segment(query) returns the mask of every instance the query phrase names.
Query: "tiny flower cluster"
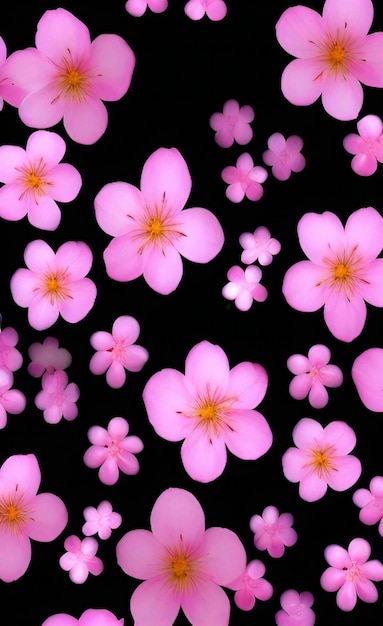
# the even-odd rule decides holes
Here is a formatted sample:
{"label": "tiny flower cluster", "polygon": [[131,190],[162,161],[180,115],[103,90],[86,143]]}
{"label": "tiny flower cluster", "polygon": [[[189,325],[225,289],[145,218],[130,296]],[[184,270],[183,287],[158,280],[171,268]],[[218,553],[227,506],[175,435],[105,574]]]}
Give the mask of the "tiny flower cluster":
{"label": "tiny flower cluster", "polygon": [[19,414],[24,411],[26,404],[26,397],[21,391],[12,388],[14,380],[13,372],[18,370],[22,366],[23,359],[21,354],[16,347],[19,337],[15,329],[11,327],[7,327],[0,331],[0,429],[3,429],[7,423],[7,414]]}

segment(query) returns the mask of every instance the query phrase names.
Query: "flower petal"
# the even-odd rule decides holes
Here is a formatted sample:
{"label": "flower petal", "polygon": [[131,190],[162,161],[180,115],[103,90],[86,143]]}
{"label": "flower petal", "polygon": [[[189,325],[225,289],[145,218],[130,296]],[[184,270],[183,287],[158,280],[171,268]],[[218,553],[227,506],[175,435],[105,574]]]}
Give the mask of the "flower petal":
{"label": "flower petal", "polygon": [[207,579],[205,580],[199,580],[190,592],[184,595],[181,605],[187,618],[193,626],[204,626],[207,624],[219,624],[223,626],[228,626],[230,613],[230,603],[228,597],[221,587]]}
{"label": "flower petal", "polygon": [[222,228],[216,217],[208,210],[201,208],[193,208],[183,211],[179,217],[180,229],[185,235],[176,240],[174,244],[179,253],[186,258],[191,261],[199,263],[206,263],[213,259],[220,251],[224,242],[224,236]]}
{"label": "flower petal", "polygon": [[153,534],[158,541],[165,546],[172,547],[179,546],[181,540],[189,548],[191,552],[200,545],[204,535],[205,527],[205,517],[201,506],[193,494],[183,489],[175,488],[169,488],[162,492],[154,504],[150,518],[150,522]]}
{"label": "flower petal", "polygon": [[214,480],[221,475],[224,470],[227,459],[227,455],[225,441],[222,435],[211,434],[204,431],[203,426],[194,428],[186,437],[181,449],[181,457],[186,471],[193,479],[204,483]]}
{"label": "flower petal", "polygon": [[126,574],[135,578],[146,580],[155,576],[160,572],[163,565],[164,548],[150,531],[138,529],[126,533],[118,543],[116,548],[117,560],[118,564]]}
{"label": "flower petal", "polygon": [[123,38],[115,34],[102,34],[95,38],[90,47],[90,63],[93,68],[96,68],[96,78],[94,79],[93,86],[94,93],[101,99],[107,101],[112,101],[119,100],[126,92],[130,85],[135,64],[135,55],[130,47]]}
{"label": "flower petal", "polygon": [[157,205],[165,205],[166,215],[172,215],[179,213],[185,205],[190,194],[191,188],[191,177],[186,163],[179,151],[175,148],[168,149],[164,148],[159,148],[148,158],[143,167],[141,178],[141,190],[145,198],[148,205],[154,208]]}
{"label": "flower petal", "polygon": [[201,544],[199,550],[202,554],[207,555],[204,559],[203,572],[210,580],[217,584],[226,586],[237,577],[241,575],[246,566],[246,554],[244,548],[237,535],[229,529],[225,528],[212,527],[206,530]]}
{"label": "flower petal", "polygon": [[172,626],[174,623],[178,614],[180,606],[180,600],[179,596],[170,585],[166,585],[166,577],[163,575],[148,579],[140,584],[132,594],[130,602],[130,609],[135,623],[141,626]]}
{"label": "flower petal", "polygon": [[226,444],[228,448],[233,454],[242,459],[251,460],[257,459],[268,451],[271,446],[273,437],[271,430],[265,418],[258,411],[252,410],[237,410],[233,409],[230,414],[230,428],[226,430],[224,435]]}
{"label": "flower petal", "polygon": [[36,496],[31,503],[33,510],[33,518],[28,520],[27,527],[28,534],[32,539],[43,542],[48,542],[57,538],[60,533],[64,530],[68,520],[68,513],[66,507],[61,499],[55,495],[50,493],[43,493]]}

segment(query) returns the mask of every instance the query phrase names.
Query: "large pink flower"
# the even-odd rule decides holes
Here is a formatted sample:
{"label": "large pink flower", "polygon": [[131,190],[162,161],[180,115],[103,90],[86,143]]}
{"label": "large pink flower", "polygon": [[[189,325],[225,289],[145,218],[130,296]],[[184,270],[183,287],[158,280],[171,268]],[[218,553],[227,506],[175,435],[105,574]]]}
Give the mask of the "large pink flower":
{"label": "large pink flower", "polygon": [[355,360],[352,366],[351,374],[358,393],[362,402],[369,410],[380,413],[383,412],[383,348],[373,347],[362,352]]}
{"label": "large pink flower", "polygon": [[280,18],[276,26],[276,35],[279,43],[288,53],[297,58],[288,64],[282,75],[281,88],[285,97],[295,105],[310,105],[322,95],[323,106],[329,115],[341,120],[349,120],[357,117],[363,103],[363,91],[361,83],[375,87],[383,87],[383,32],[378,32],[367,35],[373,20],[374,10],[371,0],[353,0],[349,2],[342,0],[325,0],[322,16],[310,8],[303,6],[294,6],[287,9]]}
{"label": "large pink flower", "polygon": [[191,493],[183,489],[169,488],[160,495],[153,506],[150,519],[152,532],[143,529],[133,530],[124,535],[117,545],[117,562],[126,574],[145,581],[137,587],[131,598],[130,606],[135,624],[142,626],[172,626],[181,607],[192,626],[227,626],[229,622],[230,602],[221,586],[226,586],[244,571],[246,564],[245,550],[236,534],[227,528],[215,527],[206,530],[204,513],[199,503]]}
{"label": "large pink flower", "polygon": [[36,457],[32,454],[10,456],[3,464],[0,469],[0,579],[6,582],[10,582],[19,579],[26,571],[31,559],[31,547],[30,538],[42,542],[49,542],[57,538],[66,526],[68,518],[67,510],[61,499],[50,493],[43,493],[36,495],[40,485],[41,477],[40,470]]}
{"label": "large pink flower", "polygon": [[373,207],[359,209],[351,214],[344,228],[336,215],[327,211],[322,214],[308,213],[301,218],[298,224],[298,234],[300,245],[309,260],[298,262],[289,269],[284,278],[282,290],[288,303],[299,311],[309,312],[316,311],[324,305],[324,319],[329,329],[335,337],[343,341],[350,342],[360,334],[364,326],[366,318],[366,302],[379,307],[383,307],[383,259],[376,259],[383,247],[383,218]]}
{"label": "large pink flower", "polygon": [[129,88],[135,63],[135,57],[130,47],[120,36],[112,34],[99,35],[92,43],[89,31],[86,25],[65,9],[46,10],[38,23],[35,41],[36,47],[14,52],[7,61],[7,71],[9,79],[17,86],[22,88],[28,93],[19,106],[20,119],[28,126],[39,128],[48,128],[56,124],[63,118],[64,126],[68,134],[73,140],[83,144],[92,144],[98,140],[106,130],[108,118],[107,110],[102,101],[115,101],[120,99]]}
{"label": "large pink flower", "polygon": [[253,410],[261,401],[266,393],[267,383],[267,373],[261,365],[248,362],[242,362],[230,370],[228,359],[222,348],[207,341],[202,341],[193,347],[186,358],[185,375],[176,370],[167,368],[158,372],[151,377],[144,388],[143,397],[149,420],[157,433],[168,441],[177,441],[184,440],[181,450],[181,457],[186,471],[194,480],[209,482],[221,475],[225,467],[227,459],[227,449],[241,459],[254,460],[266,453],[272,442],[272,434],[266,419],[257,411]]}
{"label": "large pink flower", "polygon": [[181,256],[198,263],[206,263],[215,257],[223,246],[224,238],[222,229],[216,217],[209,211],[203,208],[183,209],[191,191],[191,180],[188,168],[184,159],[176,148],[160,148],[149,157],[144,165],[141,177],[141,190],[128,183],[122,182],[109,183],[102,188],[95,198],[96,219],[99,225],[105,232],[114,237],[104,252],[104,259],[108,276],[119,281],[131,281],[142,274],[151,288],[162,294],[168,294],[176,289],[182,277],[183,271]]}
{"label": "large pink flower", "polygon": [[80,617],[78,620],[70,615],[61,613],[53,615],[47,618],[41,626],[124,626],[124,618],[119,619],[115,617],[115,615],[106,609],[87,609]]}

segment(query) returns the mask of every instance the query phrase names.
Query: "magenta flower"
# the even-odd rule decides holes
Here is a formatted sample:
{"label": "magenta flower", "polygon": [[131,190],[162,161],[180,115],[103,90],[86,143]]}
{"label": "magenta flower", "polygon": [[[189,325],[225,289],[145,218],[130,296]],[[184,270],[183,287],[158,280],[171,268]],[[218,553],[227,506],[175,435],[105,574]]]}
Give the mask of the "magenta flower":
{"label": "magenta flower", "polygon": [[220,21],[226,16],[227,10],[226,3],[222,0],[188,0],[185,6],[184,11],[189,18],[193,20],[199,20],[206,14],[209,19],[213,21]]}
{"label": "magenta flower", "polygon": [[282,458],[283,473],[290,482],[299,482],[299,495],[305,500],[310,502],[318,500],[325,495],[328,486],[337,491],[343,491],[355,484],[361,473],[361,463],[356,457],[348,454],[356,445],[356,436],[352,428],[342,421],[333,421],[324,428],[316,421],[310,418],[303,418],[295,426],[293,432],[293,440],[296,447],[289,448],[284,454]]}
{"label": "magenta flower", "polygon": [[30,539],[43,542],[50,542],[57,538],[66,526],[68,518],[67,510],[62,500],[52,493],[43,493],[36,495],[40,485],[41,477],[40,469],[36,458],[33,454],[9,456],[0,468],[0,552],[2,556],[0,560],[0,579],[6,582],[11,582],[20,578],[28,568],[31,558],[31,548]]}
{"label": "magenta flower", "polygon": [[306,160],[300,152],[303,146],[303,141],[300,136],[293,135],[285,139],[281,133],[275,133],[269,137],[267,144],[269,149],[263,153],[262,157],[265,164],[272,167],[272,174],[279,180],[283,181],[288,179],[292,172],[299,172],[303,170],[306,164]]}
{"label": "magenta flower", "polygon": [[45,373],[42,378],[42,390],[37,395],[35,399],[35,405],[42,410],[44,419],[47,423],[56,424],[63,418],[69,421],[74,420],[78,414],[78,409],[76,403],[80,395],[79,387],[74,383],[68,383],[68,376],[63,370],[58,370],[53,373]]}
{"label": "magenta flower", "polygon": [[195,480],[202,482],[211,482],[223,473],[227,459],[227,447],[231,453],[242,459],[255,460],[267,452],[272,442],[272,434],[269,426],[263,415],[253,409],[261,402],[266,392],[267,384],[267,373],[261,365],[249,362],[242,362],[230,370],[228,359],[222,348],[207,341],[201,341],[190,350],[185,363],[185,375],[174,369],[166,368],[154,374],[148,381],[142,394],[149,420],[158,435],[169,441],[184,441],[181,448],[181,458],[186,472]]}
{"label": "magenta flower", "polygon": [[296,543],[297,539],[297,533],[292,527],[294,520],[293,516],[289,513],[284,513],[280,515],[278,509],[273,506],[267,506],[261,515],[253,515],[250,520],[250,528],[254,533],[254,541],[255,547],[259,550],[267,550],[270,555],[274,558],[278,558],[282,557],[285,551],[285,546],[290,547]]}
{"label": "magenta flower", "polygon": [[352,497],[354,504],[361,508],[359,515],[360,521],[367,525],[372,525],[379,522],[378,532],[383,538],[383,477],[379,476],[375,476],[370,482],[370,490],[362,488],[357,490]]}
{"label": "magenta flower", "polygon": [[355,360],[352,366],[351,375],[361,400],[368,409],[375,412],[383,412],[383,349],[375,347],[366,350],[359,355]]}
{"label": "magenta flower", "polygon": [[172,626],[181,607],[192,626],[210,625],[228,626],[230,613],[230,601],[221,586],[226,586],[244,571],[246,564],[246,555],[242,544],[236,534],[227,528],[213,527],[206,530],[204,513],[199,503],[191,493],[183,489],[169,488],[158,497],[152,509],[150,520],[152,532],[141,529],[131,531],[125,534],[117,545],[117,562],[126,574],[144,581],[134,591],[130,601],[130,608],[135,624],[142,626],[157,624]]}
{"label": "magenta flower", "polygon": [[84,464],[91,468],[95,468],[100,467],[98,474],[100,481],[108,485],[112,485],[116,483],[119,477],[119,470],[126,474],[131,475],[138,473],[139,469],[139,464],[135,455],[143,450],[143,442],[138,436],[127,436],[129,429],[129,424],[123,417],[116,417],[110,420],[107,429],[99,426],[94,426],[89,429],[88,434],[88,438],[92,446],[84,453]]}
{"label": "magenta flower", "polygon": [[78,620],[67,614],[62,613],[53,615],[47,618],[41,626],[124,626],[124,618],[119,619],[115,617],[115,615],[106,609],[87,609]]}
{"label": "magenta flower", "polygon": [[359,134],[352,133],[347,135],[344,139],[343,144],[345,150],[354,156],[351,162],[351,166],[354,172],[362,176],[370,176],[377,170],[377,162],[383,163],[383,124],[381,119],[375,115],[367,115],[359,120],[357,127]]}
{"label": "magenta flower", "polygon": [[120,514],[113,511],[111,503],[108,501],[102,501],[99,505],[97,509],[91,506],[84,508],[84,517],[86,521],[82,528],[82,532],[87,536],[93,535],[97,533],[100,539],[105,540],[111,536],[112,529],[118,528],[122,522],[122,518]]}
{"label": "magenta flower", "polygon": [[255,201],[259,200],[263,195],[263,188],[261,184],[267,179],[268,173],[262,166],[255,166],[252,157],[247,153],[243,153],[237,160],[236,167],[232,166],[225,167],[222,171],[221,175],[223,180],[229,185],[226,191],[227,198],[236,203],[241,202],[245,196],[250,200]]}
{"label": "magenta flower", "polygon": [[303,592],[300,594],[291,588],[282,594],[280,599],[281,605],[283,610],[278,611],[275,616],[277,626],[313,626],[316,619],[315,614],[311,608],[314,601],[313,595],[307,591]]}
{"label": "magenta flower", "polygon": [[209,211],[203,208],[183,209],[191,190],[191,180],[188,168],[184,159],[176,148],[160,148],[149,157],[143,167],[141,178],[141,190],[128,183],[122,182],[109,183],[102,188],[95,198],[96,219],[100,227],[113,238],[104,252],[104,259],[108,275],[116,281],[131,281],[142,274],[150,287],[165,296],[176,289],[182,277],[183,271],[181,256],[198,263],[206,263],[215,257],[222,248],[224,240],[223,231],[216,217]]}
{"label": "magenta flower", "polygon": [[28,319],[31,326],[38,330],[43,330],[54,324],[60,315],[68,322],[75,323],[83,319],[93,306],[96,296],[96,286],[89,278],[85,278],[91,268],[93,258],[90,248],[83,242],[69,241],[60,246],[55,254],[50,246],[44,240],[35,240],[28,244],[24,253],[24,259],[28,269],[20,268],[13,274],[10,284],[12,295],[15,301],[19,306],[28,308]]}
{"label": "magenta flower", "polygon": [[37,378],[42,376],[46,371],[48,374],[52,374],[57,370],[64,370],[72,363],[72,357],[68,350],[64,348],[60,348],[57,338],[51,337],[46,337],[42,344],[38,342],[31,344],[28,350],[28,354],[31,360],[28,366],[28,371],[32,376]]}
{"label": "magenta flower", "polygon": [[365,539],[355,538],[350,543],[347,550],[338,545],[329,545],[325,550],[325,558],[330,567],[325,570],[320,579],[320,583],[324,590],[331,592],[337,591],[336,600],[338,607],[344,611],[351,611],[355,606],[358,597],[365,602],[372,603],[377,601],[378,593],[375,585],[371,581],[383,581],[383,564],[377,560],[368,560],[371,551],[369,543]]}
{"label": "magenta flower", "polygon": [[373,207],[359,209],[351,214],[344,228],[336,215],[327,211],[322,214],[308,213],[301,218],[298,224],[298,234],[300,245],[309,260],[298,262],[287,271],[283,281],[282,290],[288,303],[297,310],[307,312],[316,311],[324,305],[324,319],[331,333],[338,339],[349,342],[356,338],[362,331],[366,318],[366,301],[374,306],[383,307],[383,259],[376,258],[383,248],[383,218]]}
{"label": "magenta flower", "polygon": [[64,128],[73,140],[83,144],[92,144],[98,140],[106,130],[108,119],[107,109],[102,101],[115,101],[120,99],[129,88],[135,63],[135,57],[130,47],[120,36],[112,34],[99,35],[92,43],[87,26],[68,11],[62,8],[46,11],[38,23],[35,41],[36,47],[14,52],[7,61],[8,79],[28,93],[19,106],[20,119],[28,126],[39,128],[48,128],[55,125],[63,118]]}
{"label": "magenta flower", "polygon": [[67,552],[60,557],[59,562],[62,569],[69,572],[69,576],[71,581],[77,584],[82,584],[87,580],[89,573],[97,576],[103,571],[104,567],[103,563],[99,557],[95,556],[98,549],[98,542],[92,537],[87,537],[81,541],[77,536],[73,535],[67,537],[64,543],[64,547]]}
{"label": "magenta flower", "polygon": [[227,101],[223,106],[223,113],[218,112],[213,114],[210,118],[209,123],[211,128],[216,131],[215,138],[216,143],[220,146],[226,148],[232,146],[234,141],[241,145],[244,145],[250,142],[253,136],[253,132],[250,125],[254,118],[254,111],[252,107],[248,105],[240,107],[237,101],[232,99]]}
{"label": "magenta flower", "polygon": [[238,266],[233,266],[228,270],[227,277],[230,282],[225,285],[222,290],[222,295],[229,300],[234,300],[237,308],[242,311],[246,311],[250,309],[254,301],[262,302],[266,300],[268,293],[265,287],[259,283],[262,277],[262,271],[256,265],[251,265],[244,270]]}
{"label": "magenta flower", "polygon": [[243,573],[226,586],[230,589],[235,590],[234,599],[235,604],[242,610],[249,611],[255,606],[256,599],[267,600],[273,595],[273,588],[271,584],[263,578],[265,571],[265,566],[260,560],[252,560],[246,567]]}
{"label": "magenta flower", "polygon": [[246,264],[250,264],[256,261],[258,261],[260,265],[265,266],[271,264],[274,255],[278,254],[281,249],[281,245],[279,241],[274,238],[271,238],[270,232],[265,226],[260,226],[255,229],[254,233],[246,232],[242,233],[239,238],[239,242],[243,249],[241,256],[241,261]]}
{"label": "magenta flower", "polygon": [[0,147],[0,182],[5,183],[0,189],[0,217],[13,221],[20,220],[27,215],[30,223],[36,227],[47,230],[55,230],[59,225],[61,218],[61,213],[56,201],[68,202],[76,198],[80,190],[82,183],[80,174],[72,165],[60,162],[65,153],[66,147],[64,140],[54,132],[40,130],[31,134],[27,142],[26,150],[14,145],[4,145]]}
{"label": "magenta flower", "polygon": [[337,387],[341,385],[343,381],[343,375],[341,369],[335,365],[329,364],[331,354],[329,349],[325,346],[321,344],[316,344],[309,349],[308,358],[300,354],[295,354],[289,357],[287,361],[287,368],[295,375],[291,381],[289,387],[290,396],[298,400],[304,399],[307,396],[312,407],[319,409],[327,405],[329,398],[328,393],[325,387]]}
{"label": "magenta flower", "polygon": [[126,375],[125,370],[136,372],[140,371],[148,360],[149,354],[147,350],[141,346],[135,344],[140,332],[140,327],[136,319],[130,316],[120,316],[114,322],[112,328],[112,334],[104,331],[100,331],[93,333],[90,339],[91,346],[97,351],[92,357],[89,366],[91,373],[98,375],[106,372],[106,381],[113,388],[118,388],[122,387],[126,379]]}
{"label": "magenta flower", "polygon": [[156,13],[160,13],[166,10],[168,6],[168,0],[127,0],[125,7],[126,11],[133,16],[137,17],[141,17],[145,12],[148,7],[152,12]]}
{"label": "magenta flower", "polygon": [[277,39],[282,48],[291,55],[298,58],[289,63],[282,74],[281,85],[283,95],[294,105],[310,105],[322,95],[322,104],[328,114],[340,120],[349,120],[357,117],[363,103],[363,90],[361,84],[376,87],[383,87],[383,32],[367,34],[373,21],[374,10],[371,0],[355,0],[351,3],[340,0],[325,0],[322,16],[310,8],[303,6],[293,6],[284,11],[276,26]]}
{"label": "magenta flower", "polygon": [[26,403],[26,397],[21,391],[11,388],[13,384],[13,375],[9,369],[0,368],[0,429],[4,428],[7,423],[7,413],[14,414],[18,414],[25,410]]}
{"label": "magenta flower", "polygon": [[0,368],[9,370],[13,372],[19,369],[23,362],[23,358],[20,352],[15,347],[17,344],[19,339],[17,331],[10,326],[0,330]]}

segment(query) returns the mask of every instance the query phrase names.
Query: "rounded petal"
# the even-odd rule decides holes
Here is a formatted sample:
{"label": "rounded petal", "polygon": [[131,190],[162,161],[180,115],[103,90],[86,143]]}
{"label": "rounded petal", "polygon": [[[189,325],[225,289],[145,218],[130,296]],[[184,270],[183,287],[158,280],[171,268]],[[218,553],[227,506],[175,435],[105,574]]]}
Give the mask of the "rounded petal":
{"label": "rounded petal", "polygon": [[102,351],[111,351],[115,344],[115,342],[111,333],[104,331],[97,331],[90,336],[90,342],[92,346],[95,350]]}
{"label": "rounded petal", "polygon": [[99,470],[98,474],[100,481],[107,485],[114,485],[117,481],[119,477],[119,468],[117,463],[115,459],[109,456],[108,456],[102,464]]}
{"label": "rounded petal", "polygon": [[60,202],[70,202],[76,198],[82,186],[82,179],[78,170],[71,165],[66,163],[61,163],[51,170],[50,176],[52,180],[52,186],[47,189],[51,197]]}
{"label": "rounded petal", "polygon": [[294,376],[289,385],[289,392],[292,397],[297,400],[301,400],[305,398],[309,393],[312,387],[313,381],[312,377],[309,374],[305,373]]}
{"label": "rounded petal", "polygon": [[383,87],[383,62],[381,57],[383,48],[383,32],[374,32],[366,36],[363,41],[363,58],[356,61],[352,69],[352,71],[356,79],[369,86],[378,87]]}
{"label": "rounded petal", "polygon": [[361,353],[355,360],[352,367],[351,374],[358,393],[364,405],[370,410],[376,412],[383,412],[383,349],[379,348],[371,348]]}
{"label": "rounded petal", "polygon": [[371,553],[371,548],[369,543],[365,539],[361,538],[354,538],[350,543],[348,547],[348,551],[351,561],[354,561],[359,564],[364,564],[368,559]]}
{"label": "rounded petal", "polygon": [[323,408],[327,405],[329,398],[328,392],[327,391],[323,384],[316,381],[311,387],[308,398],[310,403],[313,408],[319,409]]}
{"label": "rounded petal", "polygon": [[338,592],[336,598],[337,605],[344,611],[351,611],[355,607],[357,599],[356,589],[355,584],[352,580],[348,581],[346,580]]}
{"label": "rounded petal", "polygon": [[211,434],[202,427],[195,427],[186,437],[181,449],[181,457],[185,470],[193,479],[203,483],[210,482],[220,476],[224,470],[227,459],[227,455],[225,441],[222,435]]}
{"label": "rounded petal", "polygon": [[185,383],[192,392],[195,390],[205,392],[208,384],[210,393],[218,392],[222,396],[226,391],[229,380],[229,364],[227,356],[221,347],[206,341],[202,341],[195,345],[188,353],[185,363]]}
{"label": "rounded petal", "polygon": [[325,591],[331,592],[336,591],[343,585],[346,579],[347,571],[333,567],[328,567],[323,573],[320,579],[320,583],[322,587]]}
{"label": "rounded petal", "polygon": [[112,361],[112,362],[108,369],[106,373],[106,381],[109,386],[116,389],[121,388],[124,384],[126,380],[126,373],[123,365],[116,361]]}
{"label": "rounded petal", "polygon": [[183,610],[187,618],[193,626],[204,626],[207,624],[219,624],[223,626],[228,626],[230,613],[230,603],[226,594],[221,587],[208,580],[198,581],[192,592],[185,594],[181,604]]}
{"label": "rounded petal", "polygon": [[61,614],[56,614],[49,617],[43,622],[42,626],[78,626],[78,620],[71,616],[67,614],[59,613]]}
{"label": "rounded petal", "polygon": [[150,531],[138,529],[126,533],[118,543],[116,547],[117,560],[118,564],[126,574],[135,578],[146,580],[155,576],[160,572],[163,565],[164,548]]}
{"label": "rounded petal", "polygon": [[33,203],[30,207],[28,213],[28,220],[35,227],[51,231],[57,228],[61,220],[61,212],[55,201],[50,196],[44,196],[39,199],[38,203]]}
{"label": "rounded petal", "polygon": [[323,82],[320,77],[323,67],[323,62],[307,59],[295,59],[289,63],[282,73],[281,82],[281,86],[282,92],[286,99],[294,105],[303,106],[312,104],[318,99],[322,92],[323,86]]}
{"label": "rounded petal", "polygon": [[45,12],[38,23],[36,37],[36,47],[44,54],[61,67],[63,57],[67,59],[69,51],[70,57],[81,59],[88,56],[90,45],[90,36],[89,31],[85,24],[77,19],[72,13],[62,8],[54,10],[49,10]]}
{"label": "rounded petal", "polygon": [[356,591],[359,598],[365,602],[372,603],[378,601],[378,592],[376,586],[369,580],[365,578],[360,578],[356,583]]}
{"label": "rounded petal", "polygon": [[123,38],[115,34],[102,34],[95,38],[91,44],[90,55],[90,63],[96,70],[96,76],[93,82],[93,89],[95,94],[101,99],[107,101],[115,101],[120,99],[127,91],[130,85],[135,64],[135,55],[130,47]]}
{"label": "rounded petal", "polygon": [[34,240],[27,245],[24,252],[24,259],[27,266],[31,271],[37,274],[40,274],[46,271],[47,266],[54,266],[55,262],[55,255],[51,247],[43,240]]}
{"label": "rounded petal", "polygon": [[101,466],[101,464],[105,462],[108,456],[108,451],[106,447],[97,445],[98,446],[92,446],[86,450],[85,454],[83,459],[86,466],[90,468],[96,468]]}
{"label": "rounded petal", "polygon": [[179,217],[180,228],[185,236],[181,237],[173,243],[180,254],[189,260],[199,263],[206,263],[213,259],[221,250],[224,242],[224,236],[222,228],[216,217],[208,210],[201,208],[194,208],[183,211]]}
{"label": "rounded petal", "polygon": [[348,29],[354,39],[365,36],[372,25],[374,11],[371,0],[354,0],[351,6],[346,0],[326,0],[323,10],[323,17],[328,29],[334,32],[341,29]]}
{"label": "rounded petal", "polygon": [[88,278],[84,278],[71,283],[70,287],[71,297],[62,302],[60,308],[60,312],[63,318],[68,322],[75,323],[83,319],[93,307],[97,292],[94,282]]}
{"label": "rounded petal", "polygon": [[302,261],[293,265],[286,273],[283,280],[282,291],[289,305],[300,311],[307,312],[312,312],[317,310],[324,305],[326,294],[325,290],[321,284],[324,274],[324,270],[310,261]]}
{"label": "rounded petal", "polygon": [[178,286],[181,280],[183,272],[183,266],[181,256],[175,247],[169,244],[166,248],[152,247],[150,251],[145,256],[143,260],[143,275],[145,280],[152,289],[163,295],[167,295],[175,290]]}
{"label": "rounded petal", "polygon": [[237,535],[227,528],[217,528],[213,527],[206,530],[199,549],[203,555],[208,555],[204,560],[203,571],[206,576],[216,584],[226,586],[237,577],[241,575],[246,566],[246,554],[244,548]]}
{"label": "rounded petal", "polygon": [[257,459],[268,451],[271,446],[273,438],[271,430],[265,418],[258,411],[252,410],[237,410],[233,409],[230,414],[230,427],[225,433],[225,441],[228,448],[233,454],[242,459],[251,460]]}
{"label": "rounded petal", "polygon": [[312,366],[308,358],[303,355],[299,354],[294,354],[288,358],[287,362],[287,366],[290,372],[296,375],[299,375],[309,373],[311,370]]}
{"label": "rounded petal", "polygon": [[130,604],[130,608],[134,621],[141,626],[153,626],[154,623],[157,626],[172,626],[174,623],[178,614],[180,606],[180,599],[178,594],[174,593],[174,589],[169,585],[166,584],[166,578],[163,576],[156,576],[145,581],[138,586],[131,596]]}
{"label": "rounded petal", "polygon": [[106,372],[107,369],[111,366],[113,358],[110,352],[105,350],[106,351],[100,351],[95,353],[92,357],[89,364],[89,368],[92,373],[96,375],[100,375]]}
{"label": "rounded petal", "polygon": [[236,398],[235,405],[235,409],[243,408],[247,408],[251,409],[256,407],[263,399],[266,393],[268,382],[268,376],[264,367],[256,363],[242,362],[230,370],[229,374],[228,391],[229,395]]}
{"label": "rounded petal", "polygon": [[26,145],[26,152],[30,161],[38,161],[43,157],[44,164],[48,165],[50,169],[56,166],[63,159],[66,149],[66,145],[64,140],[56,133],[44,130],[38,130],[31,134]]}
{"label": "rounded petal", "polygon": [[57,124],[63,117],[65,110],[65,99],[58,97],[58,91],[54,81],[49,83],[38,89],[32,91],[23,99],[19,107],[19,115],[24,124],[36,128],[48,128]]}
{"label": "rounded petal", "polygon": [[55,495],[50,493],[43,493],[36,496],[31,504],[33,508],[33,518],[27,521],[27,533],[32,539],[43,542],[48,542],[57,538],[60,533],[64,530],[68,520],[68,513],[66,507],[61,499]]}
{"label": "rounded petal", "polygon": [[327,387],[337,387],[341,385],[343,381],[343,376],[342,372],[339,367],[329,364],[322,367],[321,370],[320,375],[322,383]]}
{"label": "rounded petal", "polygon": [[327,490],[327,483],[325,479],[319,476],[315,473],[311,473],[309,472],[302,477],[300,482],[299,489],[299,495],[305,500],[309,502],[315,501],[323,497]]}
{"label": "rounded petal", "polygon": [[126,369],[133,372],[137,372],[141,370],[147,361],[149,357],[149,353],[144,347],[137,345],[132,345],[127,349],[123,360],[123,364]]}
{"label": "rounded petal", "polygon": [[356,154],[351,162],[351,167],[355,173],[361,176],[369,176],[373,174],[377,169],[378,163],[375,155],[371,154]]}
{"label": "rounded petal", "polygon": [[19,579],[26,571],[29,565],[31,558],[31,547],[30,540],[27,535],[20,533],[1,532],[0,535],[0,551],[1,555],[0,564],[0,579],[6,582],[12,582]]}
{"label": "rounded petal", "polygon": [[0,148],[0,179],[2,183],[9,184],[14,183],[19,175],[16,168],[21,166],[25,163],[26,157],[26,152],[22,147],[11,145],[2,145]]}
{"label": "rounded petal", "polygon": [[205,517],[201,506],[193,494],[183,489],[175,488],[170,488],[162,492],[154,504],[150,518],[150,522],[153,534],[158,541],[165,546],[179,546],[181,536],[183,543],[189,547],[192,552],[199,545],[204,536],[205,526]]}
{"label": "rounded petal", "polygon": [[333,213],[326,211],[320,214],[316,213],[307,213],[300,219],[297,227],[299,242],[305,255],[315,264],[324,267],[323,259],[329,254],[329,250],[335,252],[346,244],[345,235],[345,230],[339,218]]}
{"label": "rounded petal", "polygon": [[142,274],[144,255],[137,253],[141,245],[129,234],[116,237],[111,241],[105,250],[103,255],[107,273],[109,277],[115,280],[123,282],[133,280]]}
{"label": "rounded petal", "polygon": [[4,496],[19,490],[24,497],[27,502],[35,496],[40,485],[41,479],[41,474],[38,462],[34,454],[28,454],[26,455],[21,454],[9,456],[0,468],[0,493]]}
{"label": "rounded petal", "polygon": [[366,265],[375,259],[381,253],[383,246],[383,218],[377,210],[372,207],[366,207],[353,212],[349,217],[346,223],[345,230],[345,235],[347,240],[347,244],[352,248],[358,246],[358,253],[363,257],[363,261]]}
{"label": "rounded petal", "polygon": [[114,322],[112,327],[112,331],[113,339],[117,341],[121,340],[125,340],[126,345],[130,345],[134,343],[137,339],[139,335],[140,331],[140,327],[138,321],[134,317],[130,316],[119,316]]}
{"label": "rounded petal", "polygon": [[139,215],[145,211],[145,201],[140,190],[128,183],[118,181],[104,185],[95,197],[94,204],[97,223],[103,231],[114,237],[118,237],[125,234],[135,224],[134,217]]}
{"label": "rounded petal", "polygon": [[322,17],[316,11],[304,6],[293,6],[284,11],[276,25],[276,36],[279,43],[286,52],[295,57],[309,59],[317,55],[316,43],[322,39],[325,27]]}
{"label": "rounded petal", "polygon": [[179,213],[185,205],[191,190],[191,179],[188,167],[184,159],[180,153],[176,148],[159,148],[148,158],[143,167],[141,178],[141,190],[149,206],[165,205],[167,215],[173,215]]}
{"label": "rounded petal", "polygon": [[354,430],[343,421],[333,421],[324,428],[323,435],[323,440],[330,442],[336,449],[336,454],[339,456],[346,455],[356,446],[356,436]]}
{"label": "rounded petal", "polygon": [[363,329],[367,314],[365,301],[358,294],[348,297],[343,293],[338,293],[334,289],[329,295],[324,306],[324,319],[331,333],[338,339],[342,341],[349,342],[359,336]]}
{"label": "rounded petal", "polygon": [[116,417],[111,419],[108,425],[108,435],[114,440],[120,441],[128,435],[129,429],[129,424],[124,418],[120,417]]}
{"label": "rounded petal", "polygon": [[323,83],[322,101],[323,106],[327,113],[335,118],[343,121],[357,118],[363,103],[363,90],[359,81],[349,72],[346,76],[340,75],[334,78],[330,74]]}
{"label": "rounded petal", "polygon": [[293,440],[297,448],[304,450],[310,450],[312,447],[314,442],[322,443],[323,435],[323,429],[321,425],[316,421],[310,418],[303,418],[298,422],[294,428],[293,433]]}
{"label": "rounded petal", "polygon": [[101,100],[93,97],[88,97],[83,100],[69,101],[65,108],[63,115],[63,121],[65,129],[70,137],[75,141],[81,144],[89,145],[95,143],[104,133],[107,127],[108,119],[107,109]]}

